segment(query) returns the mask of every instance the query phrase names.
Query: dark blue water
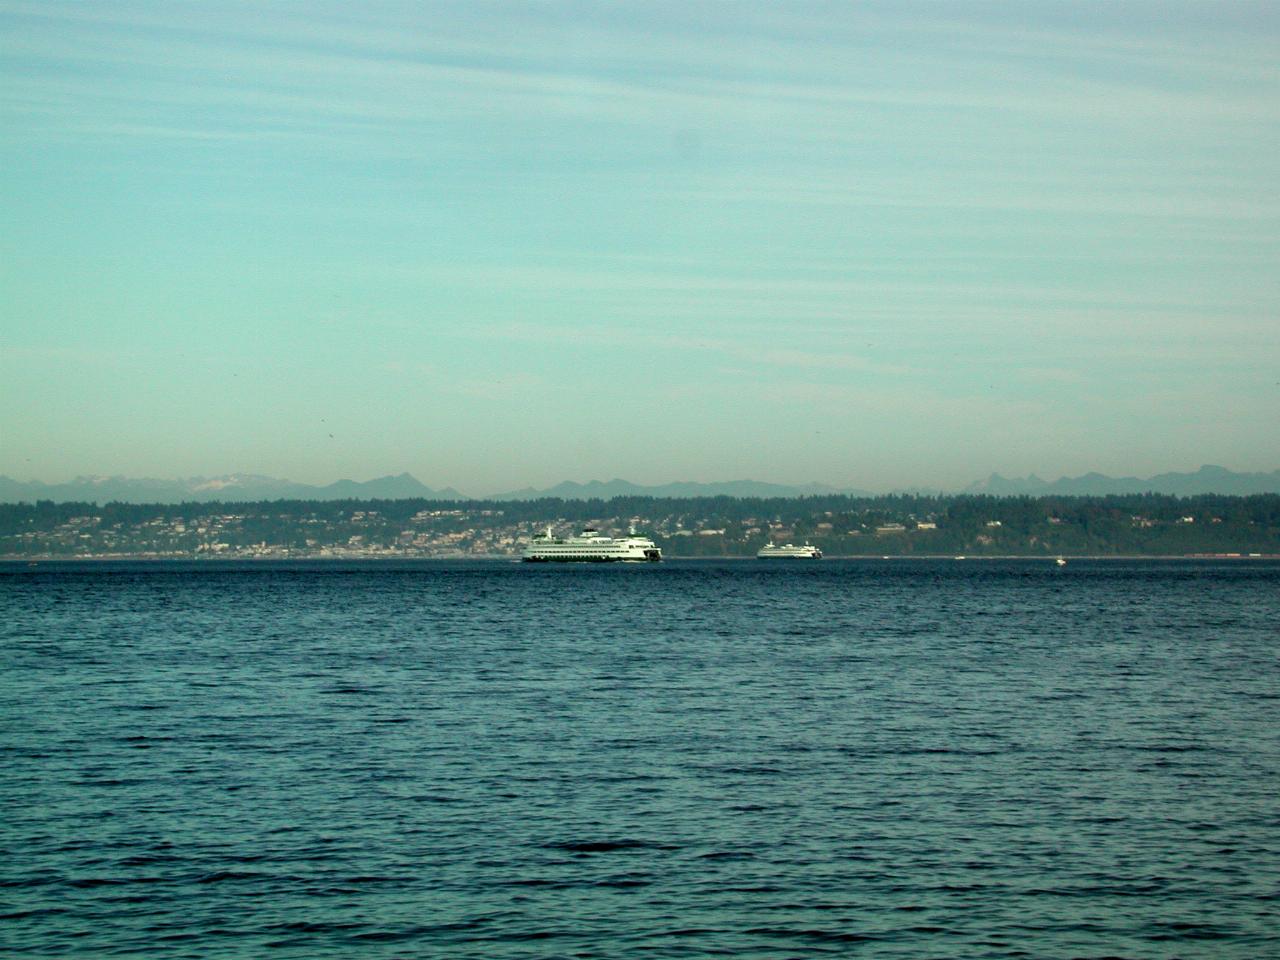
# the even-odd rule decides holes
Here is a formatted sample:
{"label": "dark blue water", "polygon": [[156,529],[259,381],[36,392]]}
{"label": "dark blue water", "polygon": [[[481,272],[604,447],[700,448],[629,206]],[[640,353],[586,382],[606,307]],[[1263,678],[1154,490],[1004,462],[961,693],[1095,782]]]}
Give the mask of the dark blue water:
{"label": "dark blue water", "polygon": [[12,565],[0,567],[0,952],[31,956],[296,957],[1240,957],[1280,957],[1280,563],[1159,562],[831,562],[768,565],[745,560],[627,567],[531,567],[505,563],[382,565]]}

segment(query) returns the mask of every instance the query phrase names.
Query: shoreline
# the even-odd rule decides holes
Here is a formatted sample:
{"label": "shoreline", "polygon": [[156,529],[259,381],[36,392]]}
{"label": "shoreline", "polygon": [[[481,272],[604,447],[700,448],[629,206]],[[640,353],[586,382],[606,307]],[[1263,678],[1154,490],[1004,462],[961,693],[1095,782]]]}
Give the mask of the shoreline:
{"label": "shoreline", "polygon": [[[521,562],[521,556],[503,554],[438,556],[380,555],[212,556],[137,554],[71,556],[41,555],[34,556],[0,555],[0,564],[17,565],[83,563],[187,563],[193,564],[288,563],[394,563]],[[1016,554],[982,555],[911,554],[875,554],[825,555],[824,561],[870,561],[902,560],[960,562],[1005,561],[1017,560],[1055,562],[1059,556]],[[1228,552],[1223,553],[1165,554],[1061,554],[1061,560],[1072,561],[1242,560],[1280,560],[1280,554]],[[764,562],[753,555],[706,555],[683,557],[664,557],[662,562],[723,562],[727,561]],[[794,565],[820,565],[823,561],[795,558]],[[768,566],[791,566],[774,559],[767,562]]]}

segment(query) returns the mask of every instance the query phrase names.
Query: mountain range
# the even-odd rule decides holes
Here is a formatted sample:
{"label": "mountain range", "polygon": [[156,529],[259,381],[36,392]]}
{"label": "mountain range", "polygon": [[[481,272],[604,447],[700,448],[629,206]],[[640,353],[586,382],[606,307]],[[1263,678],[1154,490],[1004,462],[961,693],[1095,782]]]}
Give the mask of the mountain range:
{"label": "mountain range", "polygon": [[745,480],[712,483],[678,482],[656,485],[639,485],[619,478],[604,482],[595,480],[585,483],[566,481],[552,487],[540,490],[531,487],[493,495],[487,498],[495,500],[525,500],[551,497],[572,500],[592,499],[596,498],[606,500],[621,496],[643,496],[659,498],[684,498],[726,496],[744,498],[775,498],[827,494],[872,495],[864,491],[848,490],[814,483],[797,486]]}
{"label": "mountain range", "polygon": [[1006,478],[994,473],[986,479],[970,485],[959,492],[1000,496],[1024,495],[1033,496],[1093,496],[1150,492],[1169,495],[1188,496],[1203,494],[1241,495],[1280,493],[1280,470],[1252,473],[1237,473],[1217,465],[1203,465],[1196,471],[1187,473],[1167,472],[1143,479],[1134,477],[1115,478],[1092,472],[1076,477],[1063,477],[1051,482],[1032,475],[1025,478]]}
{"label": "mountain range", "polygon": [[20,482],[0,475],[0,502],[51,500],[59,502],[78,502],[177,503],[181,502],[366,499],[466,499],[462,494],[451,488],[437,490],[427,487],[407,473],[359,482],[346,479],[320,486],[250,474],[236,474],[213,478],[199,477],[172,480],[127,478],[122,476],[102,477],[79,477],[67,483],[47,484],[38,481]]}
{"label": "mountain range", "polygon": [[[407,473],[360,482],[344,479],[323,486],[247,474],[167,480],[114,477],[79,477],[67,483],[22,482],[0,475],[0,503],[26,501],[164,503],[224,501],[241,502],[281,500],[396,499],[464,500],[469,498],[452,487],[434,490]],[[1127,477],[1115,478],[1096,473],[1047,481],[1033,475],[1023,478],[1006,478],[996,473],[958,492],[999,496],[1091,496],[1148,492],[1184,496],[1210,493],[1230,495],[1280,493],[1280,472],[1236,473],[1220,466],[1206,465],[1190,473],[1167,472],[1148,478]],[[771,498],[836,494],[874,496],[867,491],[816,484],[788,485],[746,480],[713,483],[681,482],[646,486],[617,479],[582,483],[567,481],[546,489],[528,487],[482,498],[492,500],[525,500],[551,497],[574,500],[628,496],[683,498],[721,496]]]}

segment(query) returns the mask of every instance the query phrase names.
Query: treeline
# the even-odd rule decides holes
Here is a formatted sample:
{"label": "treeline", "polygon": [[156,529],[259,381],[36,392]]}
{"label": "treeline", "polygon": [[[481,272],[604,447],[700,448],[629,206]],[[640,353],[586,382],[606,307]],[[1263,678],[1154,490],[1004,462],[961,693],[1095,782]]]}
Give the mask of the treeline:
{"label": "treeline", "polygon": [[192,520],[230,514],[311,517],[338,522],[357,512],[375,512],[391,521],[406,521],[423,512],[485,514],[510,522],[585,521],[616,517],[679,517],[736,522],[762,518],[791,523],[819,516],[876,517],[900,521],[905,519],[1000,520],[1011,524],[1055,517],[1076,520],[1125,520],[1138,516],[1159,521],[1176,521],[1186,516],[1271,526],[1280,523],[1280,494],[1264,494],[1247,496],[1215,495],[1178,496],[1151,494],[1093,496],[1001,497],[985,495],[925,495],[893,494],[870,497],[823,495],[786,498],[739,498],[724,496],[692,498],[623,497],[580,500],[553,498],[519,501],[402,499],[390,500],[292,500],[162,503],[153,504],[38,501],[0,504],[0,532],[12,532],[16,524],[60,522],[91,514],[111,523],[135,524],[158,518]]}
{"label": "treeline", "polygon": [[0,503],[0,531],[16,520],[65,520],[90,513],[105,520],[135,524],[158,517],[192,520],[235,513],[264,513],[335,520],[371,510],[392,520],[408,520],[422,512],[492,513],[514,521],[538,521],[550,517],[584,521],[599,517],[683,515],[741,521],[753,517],[777,517],[787,521],[830,513],[849,515],[872,513],[883,516],[1032,518],[1056,516],[1145,516],[1165,521],[1191,515],[1207,515],[1273,524],[1280,520],[1280,494],[1254,494],[1244,498],[1226,494],[1200,494],[1193,497],[1146,493],[1142,494],[1109,494],[1104,497],[996,497],[984,494],[884,494],[877,497],[851,497],[845,494],[824,494],[811,497],[615,497],[611,499],[441,500],[414,498],[390,500],[239,500],[175,503],[70,502]]}

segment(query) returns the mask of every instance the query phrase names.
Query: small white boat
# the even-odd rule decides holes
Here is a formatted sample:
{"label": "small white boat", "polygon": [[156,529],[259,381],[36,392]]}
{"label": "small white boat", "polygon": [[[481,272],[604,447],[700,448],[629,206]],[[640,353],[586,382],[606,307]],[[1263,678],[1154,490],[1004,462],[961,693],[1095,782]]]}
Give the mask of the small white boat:
{"label": "small white boat", "polygon": [[784,545],[777,545],[770,543],[757,552],[757,559],[820,559],[823,555],[819,548],[808,543],[798,546],[789,543]]}
{"label": "small white boat", "polygon": [[1067,562],[1062,556],[1058,556],[1055,561],[1056,566],[1061,567],[1065,566]]}

